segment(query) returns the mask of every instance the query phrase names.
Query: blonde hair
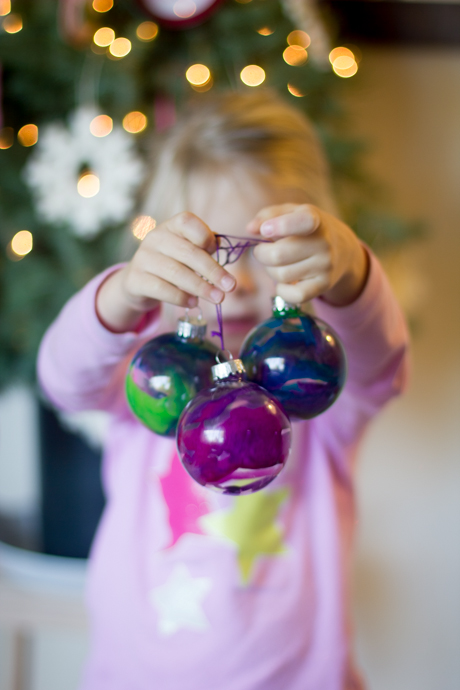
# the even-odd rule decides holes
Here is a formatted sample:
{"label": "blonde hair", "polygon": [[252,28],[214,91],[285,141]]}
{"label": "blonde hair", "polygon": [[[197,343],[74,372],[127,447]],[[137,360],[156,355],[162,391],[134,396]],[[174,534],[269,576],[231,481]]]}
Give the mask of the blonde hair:
{"label": "blonde hair", "polygon": [[241,165],[275,187],[299,192],[305,203],[312,203],[332,213],[336,212],[330,187],[328,166],[324,154],[311,124],[298,110],[287,103],[273,91],[267,89],[254,92],[225,92],[209,97],[202,95],[186,109],[175,125],[163,136],[157,138],[151,152],[151,173],[145,183],[142,196],[142,211],[156,218],[157,222],[162,222],[176,213],[188,209],[188,181],[193,174],[222,172]]}

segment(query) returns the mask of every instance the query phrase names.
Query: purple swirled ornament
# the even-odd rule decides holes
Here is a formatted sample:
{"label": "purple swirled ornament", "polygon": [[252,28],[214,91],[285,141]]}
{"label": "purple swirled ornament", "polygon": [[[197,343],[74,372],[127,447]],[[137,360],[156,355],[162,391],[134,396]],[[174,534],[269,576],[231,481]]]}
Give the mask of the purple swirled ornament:
{"label": "purple swirled ornament", "polygon": [[200,391],[184,410],[179,420],[177,432],[177,446],[180,459],[185,469],[199,484],[226,494],[236,495],[258,491],[275,479],[284,466],[290,452],[291,436],[291,427],[289,419],[275,398],[264,389],[256,384],[246,381],[244,368],[240,360],[231,360],[212,367],[215,385]]}

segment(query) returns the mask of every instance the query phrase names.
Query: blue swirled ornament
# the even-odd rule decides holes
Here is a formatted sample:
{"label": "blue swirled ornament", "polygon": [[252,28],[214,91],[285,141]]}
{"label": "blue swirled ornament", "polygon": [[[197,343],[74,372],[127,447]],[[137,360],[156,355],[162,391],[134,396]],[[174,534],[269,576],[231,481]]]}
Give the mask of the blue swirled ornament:
{"label": "blue swirled ornament", "polygon": [[322,413],[334,403],[343,388],[346,377],[346,359],[343,347],[337,335],[330,326],[321,320],[302,312],[299,306],[288,304],[278,296],[273,299],[273,316],[255,327],[248,335],[243,344],[239,355],[246,369],[248,379],[267,389],[281,404],[292,420],[300,420],[309,419]]}
{"label": "blue swirled ornament", "polygon": [[206,332],[206,323],[199,318],[188,316],[178,320],[177,332],[163,334],[149,341],[140,348],[131,361],[126,379],[126,396],[132,411],[141,422],[155,433],[171,437],[175,436],[178,420],[187,403],[203,388],[210,385],[212,381],[211,368],[216,362],[217,347],[212,343],[204,339]]}

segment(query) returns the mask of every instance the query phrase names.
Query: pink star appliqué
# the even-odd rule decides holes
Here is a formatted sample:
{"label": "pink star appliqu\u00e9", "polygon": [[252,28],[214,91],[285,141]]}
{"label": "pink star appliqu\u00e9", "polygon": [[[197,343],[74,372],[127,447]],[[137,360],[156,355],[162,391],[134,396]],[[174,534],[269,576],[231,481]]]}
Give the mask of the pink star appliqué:
{"label": "pink star appliqu\u00e9", "polygon": [[199,518],[210,512],[201,488],[187,473],[180,462],[178,455],[174,451],[169,473],[165,476],[160,478],[162,492],[169,511],[169,523],[172,534],[171,542],[165,548],[173,547],[183,533],[205,534],[199,525]]}

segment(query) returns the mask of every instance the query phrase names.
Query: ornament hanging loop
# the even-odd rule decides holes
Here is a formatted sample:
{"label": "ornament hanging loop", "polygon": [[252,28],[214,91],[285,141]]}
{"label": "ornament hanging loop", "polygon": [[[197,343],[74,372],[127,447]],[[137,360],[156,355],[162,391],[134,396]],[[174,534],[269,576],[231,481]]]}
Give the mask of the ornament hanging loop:
{"label": "ornament hanging loop", "polygon": [[219,364],[226,363],[232,360],[233,360],[233,356],[231,352],[229,350],[223,349],[217,352],[215,356],[216,362]]}
{"label": "ornament hanging loop", "polygon": [[203,320],[203,316],[201,307],[198,304],[197,306],[190,308],[189,307],[185,308],[185,314],[183,318],[183,320],[188,322],[192,320],[195,320],[193,316],[192,315],[191,320],[189,316],[191,310],[196,309],[198,310],[198,314],[197,318],[198,322]]}

